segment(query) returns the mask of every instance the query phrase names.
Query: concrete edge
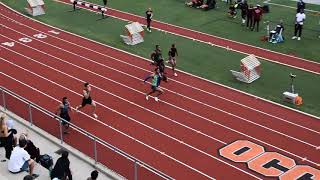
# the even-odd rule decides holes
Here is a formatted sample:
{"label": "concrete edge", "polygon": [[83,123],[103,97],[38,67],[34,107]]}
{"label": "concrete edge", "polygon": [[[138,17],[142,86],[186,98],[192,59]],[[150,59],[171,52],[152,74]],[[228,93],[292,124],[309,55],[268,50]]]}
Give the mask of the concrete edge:
{"label": "concrete edge", "polygon": [[101,172],[111,179],[117,180],[120,179],[126,179],[121,175],[98,162],[96,164],[94,160],[85,154],[69,145],[65,143],[61,144],[61,140],[57,138],[38,127],[34,125],[31,124],[31,123],[12,112],[8,110],[5,110],[1,105],[0,108],[0,112],[8,114],[6,115],[10,117],[11,117],[17,121],[20,124],[24,126],[46,139],[58,146],[58,147],[66,149],[70,153],[76,157],[91,165],[92,167]]}

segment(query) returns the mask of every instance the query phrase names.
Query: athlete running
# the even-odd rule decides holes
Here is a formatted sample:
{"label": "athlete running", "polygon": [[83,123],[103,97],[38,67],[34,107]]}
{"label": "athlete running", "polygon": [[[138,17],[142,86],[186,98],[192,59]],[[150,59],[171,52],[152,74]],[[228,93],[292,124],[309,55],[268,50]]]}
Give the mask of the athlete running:
{"label": "athlete running", "polygon": [[71,121],[71,119],[69,115],[69,111],[73,112],[72,111],[71,106],[67,98],[68,97],[63,97],[62,102],[58,107],[56,113],[56,115],[60,117],[66,121],[62,121],[62,124],[64,128],[63,132],[64,134],[68,134],[69,132],[68,133],[69,123],[67,123]]}
{"label": "athlete running", "polygon": [[157,92],[157,95],[155,97],[155,101],[157,101],[158,103],[159,98],[157,97],[163,93],[163,91],[160,87],[160,84],[161,80],[167,81],[166,80],[165,76],[161,76],[160,72],[158,68],[156,68],[155,71],[156,72],[152,74],[146,78],[145,78],[144,82],[145,84],[147,80],[152,78],[151,85],[151,90],[150,92],[146,94],[146,100],[148,100],[150,95]]}
{"label": "athlete running", "polygon": [[176,56],[178,56],[178,52],[175,46],[175,44],[172,44],[172,46],[169,51],[168,53],[169,59],[167,62],[167,63],[171,64],[174,76],[177,76],[177,73],[175,72],[176,62]]}
{"label": "athlete running", "polygon": [[87,105],[87,104],[92,106],[93,108],[93,110],[92,115],[97,119],[98,117],[96,113],[95,114],[96,108],[96,104],[92,99],[90,95],[91,95],[91,88],[90,84],[86,82],[87,83],[84,83],[83,95],[82,104],[76,107],[76,110],[77,112],[82,108]]}

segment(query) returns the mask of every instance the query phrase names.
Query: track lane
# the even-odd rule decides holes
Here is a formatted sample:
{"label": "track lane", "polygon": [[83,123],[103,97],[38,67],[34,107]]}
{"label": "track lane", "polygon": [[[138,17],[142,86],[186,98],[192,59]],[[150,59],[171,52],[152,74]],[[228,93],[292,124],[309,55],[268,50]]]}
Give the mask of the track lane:
{"label": "track lane", "polygon": [[[169,140],[155,138],[157,137],[155,136],[153,136],[148,133],[140,133],[147,131],[144,129],[141,130],[141,127],[138,127],[135,125],[127,122],[124,124],[118,124],[118,126],[114,125],[119,128],[121,127],[123,129],[122,125],[123,126],[128,126],[127,129],[125,128],[129,135],[130,134],[134,135],[136,131],[138,131],[140,136],[144,137],[148,137],[147,138],[142,141],[145,142],[150,141],[157,146],[162,148],[162,149],[170,147],[170,144],[169,147],[167,143],[165,143]],[[203,163],[202,160],[201,156],[197,155],[192,157],[198,157],[195,159],[189,158],[192,163],[193,164],[200,165]],[[179,153],[180,157],[182,156],[186,156],[182,159],[188,159],[187,157],[191,155],[193,153],[188,153],[188,151],[187,151],[183,153],[181,152]],[[176,152],[179,148],[179,143],[175,143],[177,144],[171,144],[174,148]],[[46,87],[51,89],[53,91],[59,91],[54,89],[56,88],[46,85],[41,89],[47,88]],[[39,87],[42,84],[47,84],[45,83],[40,83],[41,82],[38,78],[37,82],[39,82]],[[205,163],[209,165],[213,163],[212,162],[208,160],[209,161]],[[5,68],[9,71],[5,73],[9,73],[11,72],[10,68]],[[108,123],[111,123],[110,120],[110,117],[108,115]],[[28,81],[25,79],[21,79],[21,81],[26,82]],[[115,118],[111,118],[112,119],[119,119],[119,117],[113,117]],[[162,142],[162,143],[158,145],[154,143],[158,143],[158,142]],[[30,83],[35,81],[33,80],[28,80],[30,81]],[[190,152],[194,151],[191,149],[189,149]],[[70,96],[72,100],[72,97],[74,96],[67,95]],[[217,167],[215,166],[209,166],[212,167]],[[15,73],[11,74],[14,75],[14,74]],[[147,139],[149,138],[150,138],[149,140]]]}
{"label": "track lane", "polygon": [[[320,128],[317,121],[314,117],[310,117],[303,114],[299,113],[273,105],[268,102],[262,101],[259,98],[258,100],[253,97],[242,96],[243,94],[238,95],[234,91],[224,87],[218,86],[220,89],[216,87],[211,91],[205,91],[210,84],[212,90],[212,84],[206,81],[200,80],[196,78],[190,78],[190,75],[189,78],[179,78],[178,76],[178,81],[192,80],[192,82],[186,84],[190,87],[191,88],[196,89],[202,92],[204,92],[208,95],[213,96],[211,95],[218,96],[222,96],[230,94],[229,102],[233,99],[240,99],[240,103],[241,103],[248,107],[246,103],[247,101],[250,106],[257,104],[258,106],[249,109],[253,110],[254,109],[262,110],[267,112],[263,112],[263,113],[272,117],[282,120],[282,118],[287,119],[291,120],[285,122],[296,121],[297,125],[301,124],[306,127],[313,130],[312,128],[319,128],[314,131],[319,132]],[[112,53],[113,52],[108,50],[118,51],[111,48],[106,48],[105,46],[97,45],[96,43],[82,39],[83,38],[77,38],[77,43],[79,39],[86,42],[80,45],[86,44],[90,44],[90,49],[92,46],[96,50],[100,48],[102,53],[111,54],[115,57],[117,57],[115,53]],[[133,63],[135,64],[140,63],[139,66],[144,67],[147,65],[145,62],[141,62],[140,58],[135,56],[123,56],[121,52],[123,60],[128,61],[132,64]],[[74,36],[70,36],[70,34],[63,33],[58,35],[63,37],[63,39],[68,39],[69,41],[72,37],[74,40]],[[42,27],[39,28],[41,29],[47,33],[48,27],[44,26],[38,23],[33,25]],[[194,88],[196,87],[191,87],[188,84],[197,84],[203,89]],[[26,22],[36,23],[31,20],[27,20]],[[287,113],[283,112],[283,110],[291,112]],[[268,108],[263,108],[267,106],[265,105],[271,106]],[[270,113],[276,113],[276,115],[268,114]],[[238,106],[242,104],[237,103]],[[199,82],[203,82],[200,85]],[[223,96],[222,98],[226,100]],[[176,80],[172,80],[176,82]],[[56,34],[57,39],[58,38]]]}
{"label": "track lane", "polygon": [[[315,130],[315,131],[319,132],[320,127],[317,125],[318,121],[314,117],[310,117],[303,114],[299,113],[273,105],[273,108],[266,108],[262,109],[267,111],[272,110],[269,112],[263,113],[271,117],[281,120],[284,120],[281,118],[290,119],[289,121],[285,120],[287,121],[285,122],[298,121],[299,124],[295,124],[296,125],[302,124],[304,128],[304,126],[305,126],[310,129],[314,128],[319,127],[319,129]],[[267,103],[271,107],[269,102],[262,101],[259,98],[258,100],[253,97],[249,97],[249,99],[245,96],[243,94],[239,94],[243,96],[236,96],[231,96],[230,100],[231,99],[240,99],[240,102],[245,104],[246,101],[250,103],[253,105],[258,104],[258,106],[256,107],[251,108],[251,110],[258,109],[266,106]],[[95,46],[95,49],[100,48],[106,46],[100,46],[93,42],[85,40],[82,38],[78,38],[76,43],[80,42],[78,40],[83,41],[82,45],[89,44],[90,44],[90,49],[92,49],[91,47]],[[122,58],[131,62],[128,64],[131,64],[133,59],[136,60],[140,60],[133,63],[135,63],[139,62],[142,68],[147,63],[141,62],[140,58],[135,56],[127,57],[122,55]],[[234,95],[236,93],[235,92],[229,89],[223,88],[225,87],[217,86],[221,89],[219,90],[218,90],[216,86],[214,90],[215,90],[222,91],[220,95],[221,95],[220,98],[229,90],[228,94]],[[104,53],[110,54],[113,52],[111,51],[107,51],[111,49],[112,50],[117,51],[112,48],[108,47],[110,48],[103,48],[105,49],[100,51]],[[70,39],[70,34],[62,33],[63,34],[59,34],[59,36],[63,36],[63,39]],[[48,30],[48,26],[44,26],[38,23],[34,24],[40,26],[41,26],[45,32]],[[201,92],[205,92],[206,93],[204,94],[218,96],[214,94],[206,91],[201,90]],[[190,80],[190,75],[189,78],[178,78],[179,81]],[[282,114],[277,114],[276,116],[269,114],[267,114],[271,112],[278,112]],[[196,78],[198,81],[194,81],[189,84],[198,84],[196,83],[200,80]],[[286,110],[291,112],[289,113],[284,113],[283,110]],[[208,82],[204,80],[205,85],[208,86]],[[280,111],[275,109],[274,107],[276,107],[282,111]],[[305,120],[309,118],[312,121],[307,121]],[[198,87],[203,87],[204,84],[200,84],[202,85]],[[28,20],[32,23],[36,23],[30,20]],[[197,88],[191,87],[194,89],[200,90]],[[112,53],[114,54],[112,55],[116,57],[116,54]],[[262,103],[260,102],[265,102],[263,106]],[[237,105],[241,105],[242,104],[236,103]],[[76,38],[73,36],[71,36],[71,38]],[[178,81],[173,80],[177,83]],[[225,100],[227,99],[223,98],[221,98]],[[212,91],[210,92],[214,92],[216,91]],[[245,97],[248,99],[243,98]],[[120,55],[124,53],[121,53]],[[119,50],[118,53],[119,54]]]}
{"label": "track lane", "polygon": [[[283,144],[284,141],[280,141],[279,143],[283,145],[282,147],[283,149],[283,147],[288,145],[288,143],[284,145]],[[308,150],[310,149],[306,149],[306,153],[308,151],[312,153],[313,152]],[[316,151],[314,148],[313,151]],[[304,157],[304,156],[305,155],[301,156]],[[232,124],[231,121],[230,123]],[[295,147],[297,146],[292,146]],[[252,129],[252,131],[253,131],[253,130]],[[255,135],[255,137],[256,137],[256,136]],[[277,139],[277,138],[276,137],[276,139]],[[312,138],[311,137],[311,139],[312,139]],[[314,138],[313,137],[313,139],[314,139]],[[270,141],[271,141],[271,140],[270,139]],[[281,147],[281,146],[280,145],[280,147]]]}

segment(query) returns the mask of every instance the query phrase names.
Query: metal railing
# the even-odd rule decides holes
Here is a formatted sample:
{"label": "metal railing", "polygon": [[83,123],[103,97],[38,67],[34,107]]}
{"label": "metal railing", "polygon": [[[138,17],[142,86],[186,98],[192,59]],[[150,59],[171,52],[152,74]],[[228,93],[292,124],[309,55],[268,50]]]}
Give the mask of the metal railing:
{"label": "metal railing", "polygon": [[[144,162],[123,151],[107,142],[72,123],[66,121],[40,106],[13,92],[1,86],[0,87],[0,105],[6,110],[13,112],[27,121],[29,121],[31,126],[35,125],[54,136],[60,139],[61,143],[67,143],[93,159],[94,159],[95,163],[99,163],[111,169],[127,179],[139,180],[142,179],[174,179]],[[69,124],[69,128],[75,130],[67,136],[64,136],[62,125],[62,121]],[[104,158],[98,158],[100,157],[106,157]]]}

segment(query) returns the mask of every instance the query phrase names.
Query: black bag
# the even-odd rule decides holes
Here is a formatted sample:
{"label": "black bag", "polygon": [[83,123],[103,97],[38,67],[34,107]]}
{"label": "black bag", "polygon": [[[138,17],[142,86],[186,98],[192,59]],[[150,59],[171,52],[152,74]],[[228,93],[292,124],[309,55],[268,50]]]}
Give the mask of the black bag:
{"label": "black bag", "polygon": [[37,164],[39,162],[40,150],[40,149],[35,146],[31,140],[28,140],[27,142],[27,146],[25,148],[26,152],[27,151],[31,158],[32,159],[36,160]]}
{"label": "black bag", "polygon": [[42,166],[49,170],[50,170],[53,165],[53,160],[51,156],[47,154],[43,154],[45,155],[40,155],[39,157],[39,161]]}

